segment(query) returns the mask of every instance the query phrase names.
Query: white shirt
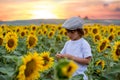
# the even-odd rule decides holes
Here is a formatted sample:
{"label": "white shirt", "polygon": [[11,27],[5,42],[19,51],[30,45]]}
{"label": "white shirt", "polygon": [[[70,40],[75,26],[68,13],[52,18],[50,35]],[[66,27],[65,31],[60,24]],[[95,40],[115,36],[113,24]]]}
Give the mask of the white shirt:
{"label": "white shirt", "polygon": [[[64,53],[72,55],[76,57],[82,58],[86,58],[90,56],[92,56],[91,49],[89,43],[83,38],[78,39],[80,40],[76,40],[74,41],[70,40],[65,43],[64,47],[61,52],[61,54],[66,54]],[[80,74],[83,74],[84,76],[84,80],[88,80],[87,77],[84,72],[85,71],[87,70],[87,65],[83,65],[79,63],[76,63],[80,66],[79,67],[75,73],[74,72],[73,76]]]}

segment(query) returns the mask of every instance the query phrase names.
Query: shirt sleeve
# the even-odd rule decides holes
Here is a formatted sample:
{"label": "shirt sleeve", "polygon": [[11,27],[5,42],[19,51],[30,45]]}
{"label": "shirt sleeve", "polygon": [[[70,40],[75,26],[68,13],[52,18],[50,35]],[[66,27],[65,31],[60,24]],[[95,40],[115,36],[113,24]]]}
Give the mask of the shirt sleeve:
{"label": "shirt sleeve", "polygon": [[85,41],[82,46],[83,58],[86,58],[92,56],[91,49],[91,48],[88,42],[86,41]]}

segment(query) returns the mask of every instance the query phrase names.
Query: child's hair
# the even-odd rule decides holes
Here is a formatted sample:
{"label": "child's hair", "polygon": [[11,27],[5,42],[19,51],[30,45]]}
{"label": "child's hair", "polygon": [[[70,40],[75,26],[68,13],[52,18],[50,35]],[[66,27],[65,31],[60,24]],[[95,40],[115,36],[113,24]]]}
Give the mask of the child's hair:
{"label": "child's hair", "polygon": [[76,30],[80,36],[81,37],[85,36],[84,35],[84,30],[81,28],[80,28],[76,29]]}

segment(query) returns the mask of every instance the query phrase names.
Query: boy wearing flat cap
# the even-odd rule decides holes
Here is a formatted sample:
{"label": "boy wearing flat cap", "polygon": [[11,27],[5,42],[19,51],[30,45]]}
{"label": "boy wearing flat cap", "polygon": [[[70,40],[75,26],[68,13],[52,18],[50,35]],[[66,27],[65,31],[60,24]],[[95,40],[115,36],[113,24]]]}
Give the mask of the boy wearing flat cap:
{"label": "boy wearing flat cap", "polygon": [[73,17],[69,19],[64,22],[62,26],[64,28],[67,30],[67,35],[70,39],[70,40],[66,42],[61,52],[59,53],[61,54],[56,54],[56,57],[59,59],[63,58],[67,58],[71,60],[72,60],[77,63],[79,67],[75,73],[72,75],[75,76],[81,74],[85,75],[84,76],[84,78],[83,76],[84,80],[88,80],[88,79],[84,72],[87,70],[87,67],[91,60],[92,55],[91,50],[91,48],[88,42],[83,38],[84,32],[82,28],[84,24],[84,21],[79,17]]}

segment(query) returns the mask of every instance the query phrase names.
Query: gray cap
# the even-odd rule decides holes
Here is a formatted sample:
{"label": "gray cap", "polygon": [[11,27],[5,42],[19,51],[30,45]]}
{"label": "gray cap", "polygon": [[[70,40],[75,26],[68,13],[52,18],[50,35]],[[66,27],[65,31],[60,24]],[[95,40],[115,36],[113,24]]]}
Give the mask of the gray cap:
{"label": "gray cap", "polygon": [[80,28],[82,28],[84,23],[84,21],[79,17],[73,17],[69,19],[68,19],[63,23],[62,27],[70,30],[74,30]]}

